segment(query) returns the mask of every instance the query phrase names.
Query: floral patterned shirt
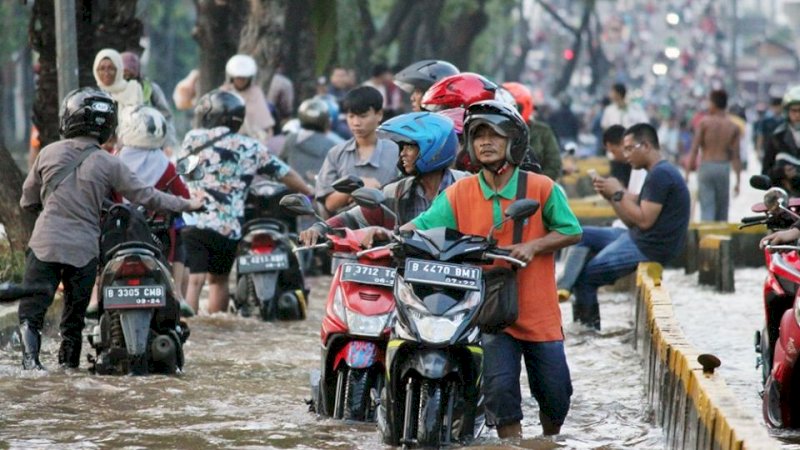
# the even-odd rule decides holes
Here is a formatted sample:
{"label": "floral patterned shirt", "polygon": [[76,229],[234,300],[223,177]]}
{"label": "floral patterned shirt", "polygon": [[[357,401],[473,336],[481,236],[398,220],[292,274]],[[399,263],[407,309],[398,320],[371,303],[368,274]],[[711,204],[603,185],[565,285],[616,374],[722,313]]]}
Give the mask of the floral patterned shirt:
{"label": "floral patterned shirt", "polygon": [[197,148],[211,140],[229,134],[195,154],[199,157],[199,166],[205,174],[200,180],[188,180],[187,184],[193,196],[201,195],[206,199],[206,212],[195,212],[184,215],[187,225],[193,225],[200,228],[213,230],[230,239],[237,240],[241,238],[241,221],[244,215],[244,205],[249,185],[257,173],[277,179],[285,177],[290,172],[290,167],[278,158],[270,154],[265,146],[251,137],[229,132],[228,127],[219,127],[211,129],[199,129],[190,131],[185,137],[178,155],[178,159],[188,156]]}

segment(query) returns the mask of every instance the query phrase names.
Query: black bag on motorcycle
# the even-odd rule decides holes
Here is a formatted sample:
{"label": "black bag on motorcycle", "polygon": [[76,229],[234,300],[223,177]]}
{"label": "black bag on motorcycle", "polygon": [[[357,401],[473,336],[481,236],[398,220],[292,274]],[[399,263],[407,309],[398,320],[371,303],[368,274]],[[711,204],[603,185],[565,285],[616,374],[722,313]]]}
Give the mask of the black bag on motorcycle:
{"label": "black bag on motorcycle", "polygon": [[476,323],[483,333],[496,334],[500,332],[517,321],[519,312],[517,294],[517,278],[514,270],[503,267],[496,267],[484,271],[484,302],[476,318]]}
{"label": "black bag on motorcycle", "polygon": [[[116,204],[110,208],[108,212],[101,219],[100,251],[101,267],[107,263],[109,258],[108,252],[114,247],[119,244],[136,241],[137,242],[143,242],[150,245],[155,245],[153,238],[145,217],[134,205],[128,204]],[[163,255],[158,255],[160,260]]]}

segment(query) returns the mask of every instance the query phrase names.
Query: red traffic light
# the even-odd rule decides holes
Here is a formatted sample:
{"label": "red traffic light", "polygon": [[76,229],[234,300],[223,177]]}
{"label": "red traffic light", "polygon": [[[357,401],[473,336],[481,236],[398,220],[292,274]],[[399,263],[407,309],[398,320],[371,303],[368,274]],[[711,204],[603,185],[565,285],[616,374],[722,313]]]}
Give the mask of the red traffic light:
{"label": "red traffic light", "polygon": [[564,59],[569,61],[573,59],[575,55],[574,56],[574,51],[570,48],[568,48],[563,51],[563,57]]}

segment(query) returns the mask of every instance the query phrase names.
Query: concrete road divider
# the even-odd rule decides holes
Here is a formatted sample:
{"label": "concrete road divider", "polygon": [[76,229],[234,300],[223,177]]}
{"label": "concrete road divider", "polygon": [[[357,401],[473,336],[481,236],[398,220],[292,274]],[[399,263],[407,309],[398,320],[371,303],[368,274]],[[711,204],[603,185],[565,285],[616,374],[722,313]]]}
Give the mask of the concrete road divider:
{"label": "concrete road divider", "polygon": [[740,229],[738,223],[712,222],[691,223],[688,230],[685,249],[676,259],[669,264],[670,267],[684,267],[686,273],[690,274],[698,270],[698,258],[700,242],[707,235],[722,235],[731,237],[731,261],[734,267],[762,267],[764,263],[763,253],[759,248],[759,240],[768,233],[765,226],[757,226]]}
{"label": "concrete road divider", "polygon": [[646,397],[655,414],[656,423],[663,427],[666,440],[666,447],[670,449],[747,450],[774,449],[780,447],[780,443],[769,435],[766,429],[756,418],[760,411],[743,411],[722,378],[714,371],[705,371],[698,360],[700,353],[686,339],[674,316],[670,297],[666,287],[661,285],[662,267],[655,263],[644,263],[639,265],[636,276],[635,307],[635,333],[634,346],[644,358]]}
{"label": "concrete road divider", "polygon": [[720,235],[707,235],[700,240],[697,258],[698,276],[699,284],[713,286],[717,292],[734,292],[735,288],[734,281],[734,267],[732,255],[732,237]]}

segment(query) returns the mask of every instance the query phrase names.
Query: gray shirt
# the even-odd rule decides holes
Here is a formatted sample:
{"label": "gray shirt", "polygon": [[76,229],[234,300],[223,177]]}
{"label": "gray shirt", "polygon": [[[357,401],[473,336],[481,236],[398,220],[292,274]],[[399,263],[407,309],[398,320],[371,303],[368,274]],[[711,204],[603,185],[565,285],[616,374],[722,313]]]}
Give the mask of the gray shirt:
{"label": "gray shirt", "polygon": [[[188,210],[191,204],[188,200],[161,192],[141,181],[123,161],[103,150],[98,150],[86,158],[73,174],[68,175],[57,188],[50,193],[35,224],[29,246],[39,260],[82,267],[99,255],[100,217],[102,204],[113,189],[124,197],[149,209],[164,209],[178,212]],[[24,183],[20,206],[27,209],[37,209],[42,203],[42,191],[47,182],[91,144],[97,144],[96,139],[81,137],[59,141],[45,147],[31,168]]]}
{"label": "gray shirt", "polygon": [[369,160],[360,162],[356,146],[355,138],[351,138],[343,143],[333,147],[328,153],[317,178],[315,196],[321,200],[334,191],[332,187],[333,182],[344,176],[352,174],[364,178],[374,178],[384,185],[394,180],[398,173],[397,165],[399,154],[398,147],[393,141],[385,139],[378,139],[374,150]]}

